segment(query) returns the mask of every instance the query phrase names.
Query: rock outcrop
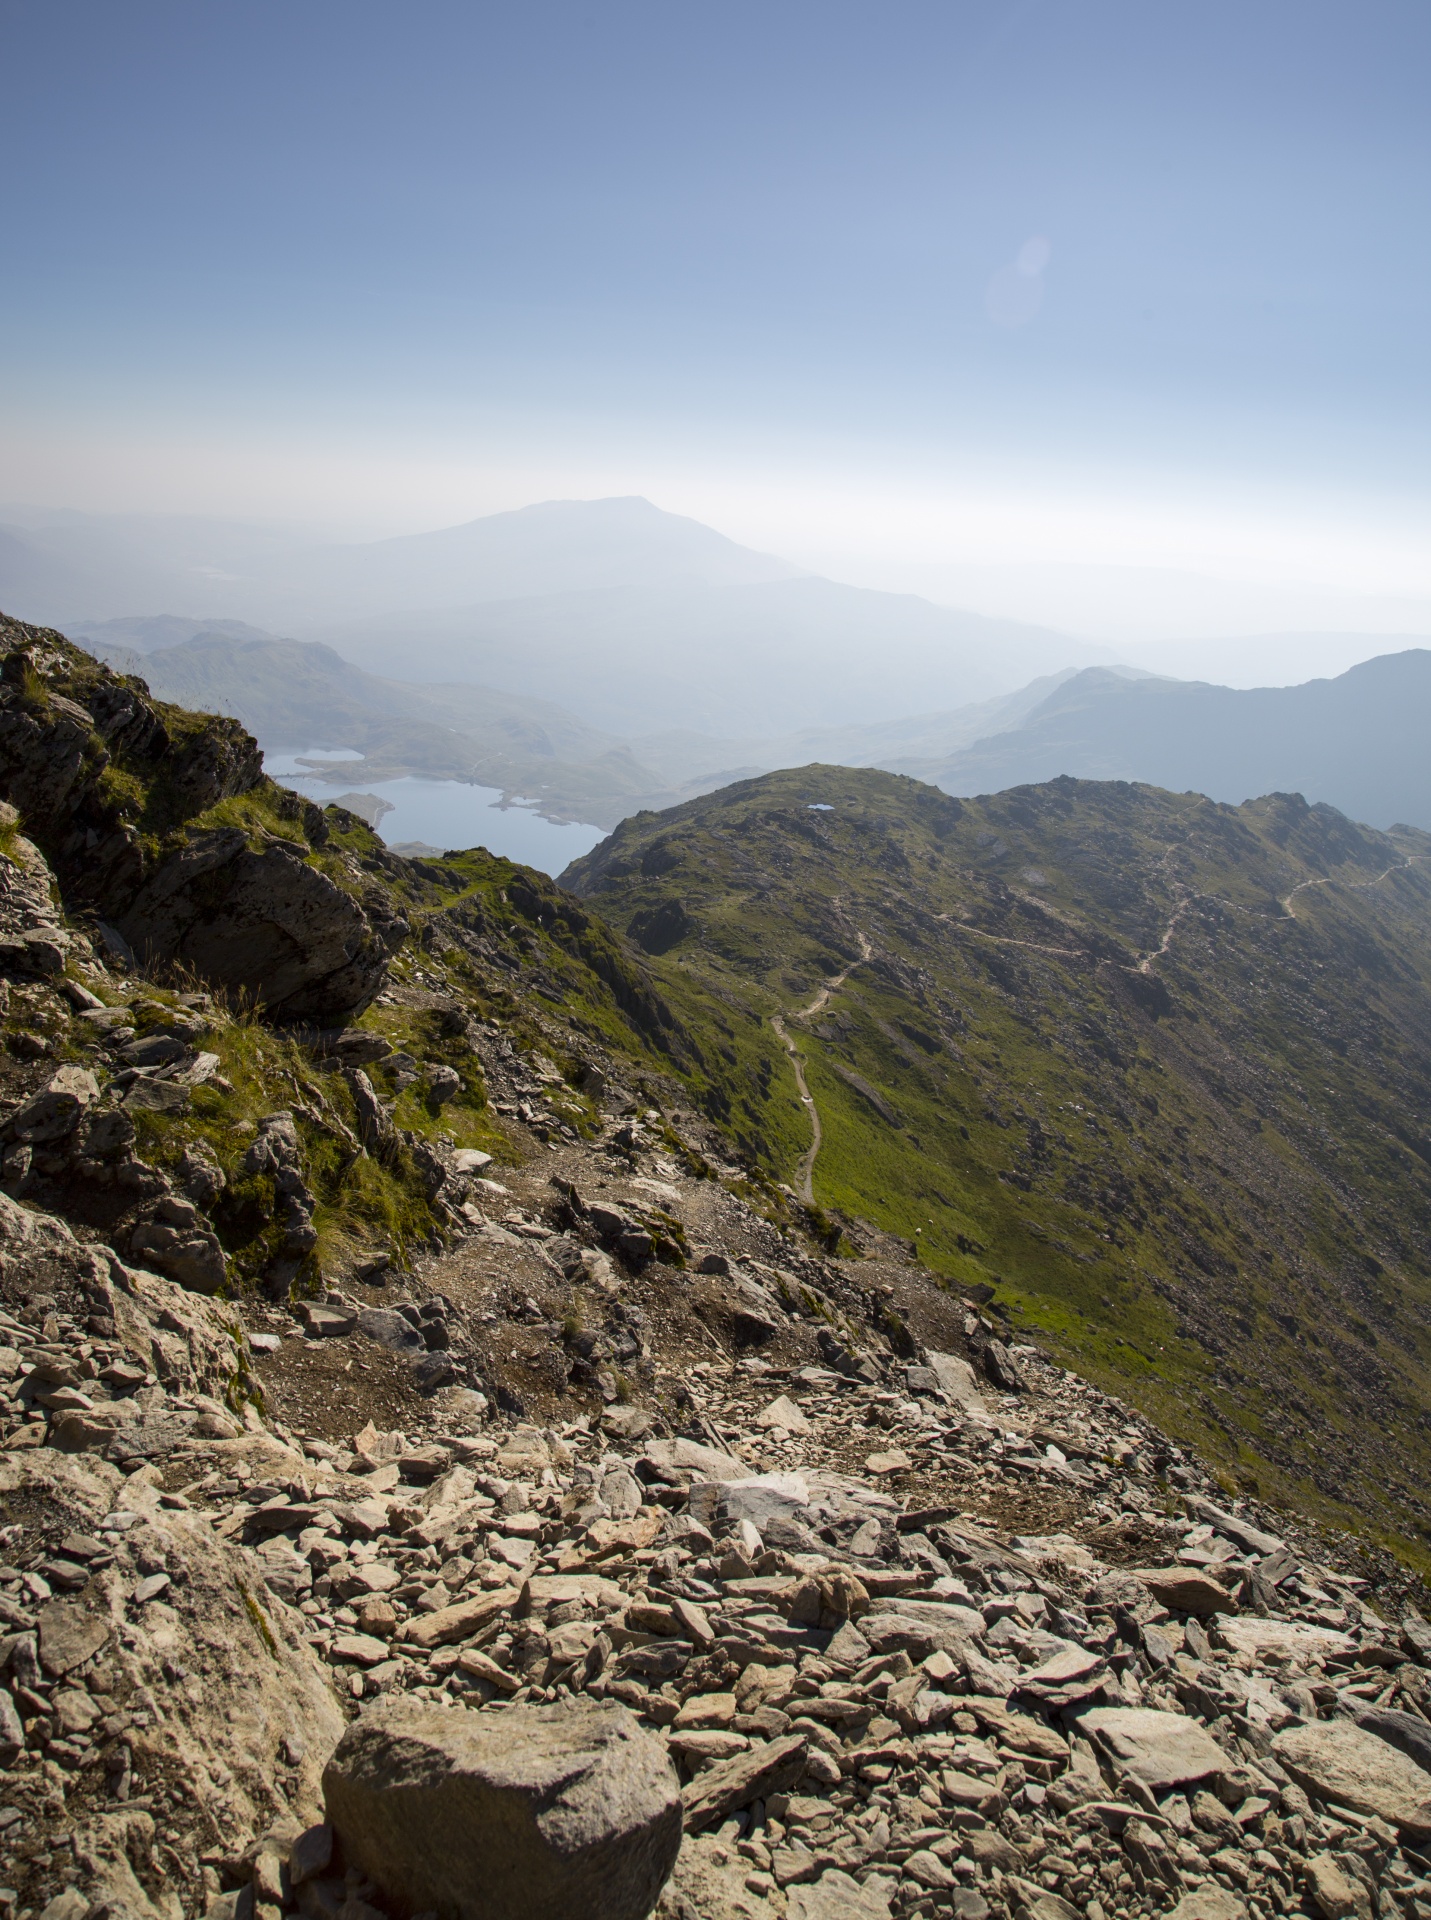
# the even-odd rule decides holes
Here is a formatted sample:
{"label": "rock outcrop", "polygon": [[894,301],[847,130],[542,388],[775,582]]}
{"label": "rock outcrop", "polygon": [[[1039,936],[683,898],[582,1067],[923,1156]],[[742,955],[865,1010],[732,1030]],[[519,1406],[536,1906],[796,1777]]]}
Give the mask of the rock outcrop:
{"label": "rock outcrop", "polygon": [[[185,844],[150,873],[128,901],[110,908],[112,921],[144,964],[181,961],[209,983],[255,994],[267,1011],[289,1020],[335,1021],[361,1011],[380,989],[392,949],[357,901],[308,860],[307,846],[272,843],[256,848],[239,828],[190,833]],[[405,926],[388,920],[383,936],[406,932]]]}
{"label": "rock outcrop", "polygon": [[[53,868],[70,911],[91,914],[141,965],[182,967],[287,1019],[335,1023],[363,1009],[380,989],[391,953],[407,927],[385,902],[375,914],[311,859],[327,837],[321,813],[266,781],[257,744],[231,719],[187,714],[151,700],[142,681],[115,675],[58,634],[0,617],[0,790]],[[278,833],[254,824],[204,823],[216,805],[248,794],[293,817]],[[6,879],[24,918],[38,909],[39,877],[23,880],[22,871]]]}

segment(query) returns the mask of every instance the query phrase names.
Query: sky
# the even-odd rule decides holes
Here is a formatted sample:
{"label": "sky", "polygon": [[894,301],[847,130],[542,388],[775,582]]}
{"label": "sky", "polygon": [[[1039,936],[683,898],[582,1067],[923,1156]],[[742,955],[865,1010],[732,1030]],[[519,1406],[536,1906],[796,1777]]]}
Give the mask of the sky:
{"label": "sky", "polygon": [[7,156],[0,178],[7,297],[0,304],[0,496],[48,506],[202,513],[304,523],[353,537],[419,530],[546,498],[636,493],[838,577],[959,602],[1095,630],[1161,606],[1166,629],[1283,625],[1431,631],[1431,116],[1425,112],[1431,13],[1424,0],[1213,0],[1178,8],[1133,0],[767,0],[716,5],[248,0],[225,8],[155,0],[0,0]]}

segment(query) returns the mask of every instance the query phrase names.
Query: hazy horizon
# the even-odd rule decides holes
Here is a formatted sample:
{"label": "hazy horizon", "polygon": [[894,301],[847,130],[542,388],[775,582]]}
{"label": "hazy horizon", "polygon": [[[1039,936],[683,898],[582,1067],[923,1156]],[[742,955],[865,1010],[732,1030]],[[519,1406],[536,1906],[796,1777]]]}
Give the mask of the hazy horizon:
{"label": "hazy horizon", "polygon": [[[682,529],[704,553],[728,554],[738,579],[828,578],[772,552],[747,548],[687,517],[670,515],[639,495],[607,500],[543,502],[420,534],[343,541],[332,529],[298,523],[222,521],[195,515],[103,515],[26,503],[0,503],[0,539],[16,529],[99,585],[89,597],[16,604],[12,611],[82,632],[126,619],[241,620],[266,632],[327,641],[386,672],[384,622],[401,626],[423,605],[449,626],[467,611],[594,584],[593,565],[619,585],[632,553],[618,536],[607,553],[583,533],[572,552],[541,545],[523,561],[521,529],[536,516],[608,512],[638,509],[681,548]],[[1431,604],[1418,625],[1416,603],[1380,602],[1386,626],[1375,625],[1376,602],[1271,592],[1259,595],[1234,583],[1168,570],[1121,570],[1124,605],[1106,591],[1109,570],[1052,567],[1023,569],[909,568],[866,579],[863,590],[909,597],[955,614],[985,616],[987,636],[1042,632],[1053,653],[1026,666],[1016,651],[994,677],[1006,691],[1053,667],[1119,662],[1156,673],[1240,687],[1290,684],[1339,674],[1363,660],[1431,640]],[[294,564],[393,555],[414,545],[427,559],[407,568],[408,588],[383,595],[370,579],[362,594],[377,594],[366,621],[376,639],[359,640],[342,597],[325,601],[321,584],[307,609],[285,615],[264,597],[265,575],[291,586]],[[505,564],[518,572],[505,586],[465,592],[452,587],[448,536],[484,535],[488,530],[515,542]],[[849,721],[865,716],[862,691],[848,689]],[[453,658],[451,677],[481,681],[487,676]],[[1277,625],[1277,614],[1309,621],[1301,630]],[[1091,608],[1101,596],[1107,618],[1098,624]],[[6,557],[0,553],[0,598],[6,591]],[[638,587],[642,559],[638,550],[632,576]]]}
{"label": "hazy horizon", "polygon": [[6,210],[10,298],[0,319],[4,493],[41,510],[210,516],[362,540],[447,526],[543,500],[640,495],[827,577],[1125,646],[1280,632],[1414,634],[1431,630],[1426,338],[1431,134],[1420,100],[1431,18],[1410,0],[1361,7],[1214,4],[1182,16],[1111,0],[1069,13],[1057,5],[725,8],[717,18],[642,4],[504,12],[439,4],[399,15],[370,2],[197,11],[163,0],[134,15],[79,0],[66,8],[0,10],[11,114]]}

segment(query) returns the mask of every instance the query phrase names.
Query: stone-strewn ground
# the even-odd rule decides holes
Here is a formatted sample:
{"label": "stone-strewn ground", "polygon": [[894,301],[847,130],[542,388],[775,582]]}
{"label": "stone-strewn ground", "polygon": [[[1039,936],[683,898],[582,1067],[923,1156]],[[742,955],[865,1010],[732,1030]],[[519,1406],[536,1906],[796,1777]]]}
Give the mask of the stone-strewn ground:
{"label": "stone-strewn ground", "polygon": [[[663,1909],[678,1916],[1072,1915],[1420,1914],[1431,1910],[1431,1633],[1388,1581],[1358,1577],[1341,1548],[1226,1500],[1195,1462],[1111,1399],[998,1336],[969,1303],[935,1293],[898,1259],[820,1263],[781,1237],[720,1183],[685,1172],[656,1134],[620,1120],[606,1150],[563,1146],[479,1189],[468,1236],[412,1278],[350,1288],[311,1308],[235,1311],[123,1266],[11,1203],[5,1212],[4,1625],[3,1868],[15,1914],[230,1914],[238,1889],[271,1919],[381,1911],[377,1887],[317,1874],[295,1890],[282,1865],[297,1834],[322,1816],[316,1780],[346,1717],[396,1693],[485,1713],[583,1695],[622,1702],[665,1742],[682,1778],[688,1834]],[[394,1328],[470,1329],[483,1376],[520,1414],[457,1381],[422,1393]],[[633,1242],[635,1207],[658,1208],[691,1260],[678,1271]]]}

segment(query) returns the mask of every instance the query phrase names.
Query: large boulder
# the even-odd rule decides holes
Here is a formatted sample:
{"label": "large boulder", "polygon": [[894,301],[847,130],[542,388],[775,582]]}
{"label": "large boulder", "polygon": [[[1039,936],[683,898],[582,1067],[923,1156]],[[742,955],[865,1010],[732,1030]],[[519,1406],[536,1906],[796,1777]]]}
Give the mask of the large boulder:
{"label": "large boulder", "polygon": [[677,1776],[663,1747],[624,1707],[590,1702],[482,1713],[434,1707],[409,1699],[377,1707],[359,1717],[344,1734],[323,1775],[327,1816],[341,1843],[343,1860],[376,1882],[390,1911],[404,1920],[421,1911],[456,1920],[645,1920],[675,1862],[681,1841],[682,1811]]}
{"label": "large boulder", "polygon": [[[39,1448],[0,1456],[0,1508],[24,1527],[14,1552],[40,1553],[54,1540],[67,1538],[92,1555],[94,1569],[81,1589],[65,1592],[35,1608],[32,1630],[44,1679],[96,1704],[100,1713],[139,1715],[104,1755],[110,1774],[131,1773],[135,1798],[174,1779],[184,1781],[206,1811],[203,1832],[222,1833],[237,1852],[280,1817],[304,1825],[318,1816],[321,1763],[342,1732],[342,1716],[323,1665],[305,1639],[303,1619],[273,1598],[256,1555],[216,1537],[206,1516],[165,1507],[156,1468],[126,1477],[106,1460]],[[198,1878],[198,1862],[191,1857],[184,1868]],[[158,1568],[165,1577],[141,1585]]]}

